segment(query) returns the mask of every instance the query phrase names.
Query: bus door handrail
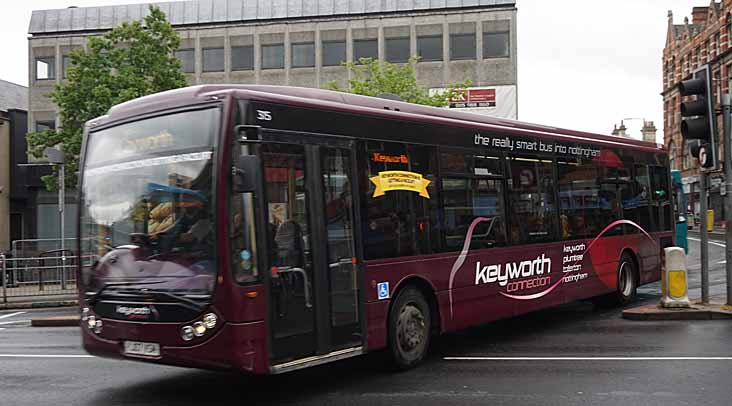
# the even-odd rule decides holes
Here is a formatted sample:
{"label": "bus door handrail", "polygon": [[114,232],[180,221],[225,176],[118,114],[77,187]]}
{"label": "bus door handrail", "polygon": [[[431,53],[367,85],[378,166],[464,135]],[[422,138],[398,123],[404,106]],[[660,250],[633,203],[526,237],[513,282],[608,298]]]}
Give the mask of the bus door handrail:
{"label": "bus door handrail", "polygon": [[278,273],[286,273],[293,272],[299,274],[303,277],[304,283],[304,289],[305,301],[306,307],[311,308],[312,305],[309,286],[310,282],[306,272],[303,268],[293,267],[278,267]]}

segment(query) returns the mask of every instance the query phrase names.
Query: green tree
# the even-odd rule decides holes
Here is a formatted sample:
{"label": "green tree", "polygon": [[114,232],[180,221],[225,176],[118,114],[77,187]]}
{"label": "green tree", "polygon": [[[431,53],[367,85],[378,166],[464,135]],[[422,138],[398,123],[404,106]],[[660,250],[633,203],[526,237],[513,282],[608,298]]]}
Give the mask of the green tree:
{"label": "green tree", "polygon": [[407,64],[394,64],[387,62],[382,62],[369,58],[362,58],[357,62],[343,63],[353,74],[353,78],[348,81],[349,88],[345,89],[339,86],[336,81],[328,82],[327,87],[333,90],[369,96],[376,96],[387,93],[396,95],[406,102],[437,107],[444,107],[448,105],[450,100],[460,95],[470,84],[469,80],[462,82],[450,84],[444,92],[438,92],[432,95],[424,88],[418,85],[414,70],[414,66],[419,58],[412,57]]}
{"label": "green tree", "polygon": [[[50,96],[59,108],[60,128],[27,134],[29,151],[34,157],[41,158],[46,147],[60,147],[66,157],[66,187],[75,187],[77,179],[74,175],[78,168],[78,161],[82,139],[84,123],[105,114],[112,106],[141,96],[185,86],[185,76],[182,72],[180,62],[172,53],[180,46],[180,38],[159,8],[150,5],[150,13],[142,20],[123,23],[101,36],[87,38],[87,50],[81,49],[70,52],[71,65],[66,72],[67,82],[56,86]],[[58,190],[57,173],[42,178],[48,190]]]}

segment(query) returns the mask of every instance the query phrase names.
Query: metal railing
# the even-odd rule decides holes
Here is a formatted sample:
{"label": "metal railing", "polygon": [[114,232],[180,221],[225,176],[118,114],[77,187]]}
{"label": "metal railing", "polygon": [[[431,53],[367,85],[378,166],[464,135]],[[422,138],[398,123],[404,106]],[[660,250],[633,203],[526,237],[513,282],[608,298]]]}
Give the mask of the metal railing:
{"label": "metal railing", "polygon": [[0,277],[2,281],[2,302],[17,301],[21,299],[29,301],[39,297],[69,296],[76,295],[77,290],[76,279],[76,270],[79,263],[83,266],[90,266],[94,258],[93,254],[79,257],[71,255],[71,251],[52,250],[44,252],[32,257],[16,258],[0,253]]}

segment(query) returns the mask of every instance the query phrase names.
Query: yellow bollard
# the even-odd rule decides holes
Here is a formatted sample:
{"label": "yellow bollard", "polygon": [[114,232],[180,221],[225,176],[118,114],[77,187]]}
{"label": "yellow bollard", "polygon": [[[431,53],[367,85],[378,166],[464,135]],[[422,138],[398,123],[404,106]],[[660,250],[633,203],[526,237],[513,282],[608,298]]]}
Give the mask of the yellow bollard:
{"label": "yellow bollard", "polygon": [[714,210],[712,209],[708,209],[706,214],[707,216],[707,231],[712,232],[714,229]]}
{"label": "yellow bollard", "polygon": [[672,307],[676,308],[685,307],[690,307],[690,303],[688,297],[688,282],[684,250],[679,247],[668,247],[664,249],[665,257],[665,269],[662,275],[662,292],[661,305],[668,308]]}

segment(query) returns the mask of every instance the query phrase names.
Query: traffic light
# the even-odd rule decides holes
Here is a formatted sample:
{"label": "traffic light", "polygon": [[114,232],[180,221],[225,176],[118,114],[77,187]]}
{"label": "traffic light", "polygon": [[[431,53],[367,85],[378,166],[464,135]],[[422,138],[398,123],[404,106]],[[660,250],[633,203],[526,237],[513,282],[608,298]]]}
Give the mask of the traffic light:
{"label": "traffic light", "polygon": [[681,133],[686,142],[690,144],[691,155],[699,159],[700,165],[704,168],[716,168],[718,163],[716,143],[717,127],[714,109],[711,74],[711,69],[708,64],[693,72],[693,79],[684,81],[679,84],[679,91],[682,96],[696,96],[694,101],[682,102],[680,108],[683,120],[681,124]]}

